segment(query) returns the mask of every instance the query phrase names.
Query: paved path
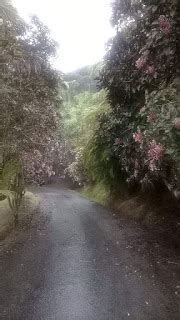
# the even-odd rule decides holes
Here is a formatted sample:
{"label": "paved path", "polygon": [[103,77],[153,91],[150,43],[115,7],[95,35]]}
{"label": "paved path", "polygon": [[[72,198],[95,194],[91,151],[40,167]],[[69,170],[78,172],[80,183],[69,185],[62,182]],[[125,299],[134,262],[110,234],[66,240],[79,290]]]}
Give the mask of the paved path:
{"label": "paved path", "polygon": [[176,255],[169,249],[165,248],[151,235],[137,224],[128,222],[117,217],[102,207],[82,197],[76,192],[65,189],[41,187],[38,192],[42,199],[41,208],[42,212],[29,227],[14,236],[13,244],[5,245],[8,240],[2,246],[0,260],[0,319],[19,320],[120,320],[128,319],[141,320],[180,320],[180,283],[178,278],[180,269]]}

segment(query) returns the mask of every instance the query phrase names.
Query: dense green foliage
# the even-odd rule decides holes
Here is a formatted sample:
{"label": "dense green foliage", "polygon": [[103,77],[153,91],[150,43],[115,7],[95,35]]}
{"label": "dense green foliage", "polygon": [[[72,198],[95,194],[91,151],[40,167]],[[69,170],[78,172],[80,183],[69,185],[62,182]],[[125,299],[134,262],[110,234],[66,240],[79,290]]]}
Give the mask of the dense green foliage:
{"label": "dense green foliage", "polygon": [[66,133],[66,137],[70,139],[73,146],[76,147],[81,147],[87,144],[88,141],[94,132],[97,128],[97,124],[96,120],[99,115],[105,110],[107,105],[105,92],[103,91],[93,93],[86,91],[77,95],[73,97],[73,101],[68,101],[70,102],[66,104],[66,108],[64,114],[65,115],[64,122]]}
{"label": "dense green foliage", "polygon": [[[92,195],[91,185],[99,186],[103,200],[112,189],[119,190],[125,185],[139,190],[162,184],[167,186],[175,195],[179,197],[180,171],[180,79],[179,55],[180,21],[177,0],[114,0],[112,6],[112,23],[117,33],[109,42],[104,62],[63,75],[52,67],[50,60],[55,56],[57,44],[52,40],[48,28],[33,16],[29,25],[20,19],[16,11],[8,0],[0,0],[0,69],[1,73],[0,86],[0,174],[2,199],[9,191],[18,193],[15,202],[11,202],[17,211],[24,189],[24,177],[27,182],[41,183],[56,173],[60,174],[64,170],[78,185],[89,184]],[[10,172],[13,183],[6,185],[3,175],[12,159],[18,164],[15,176]]]}
{"label": "dense green foliage", "polygon": [[127,1],[115,1],[113,5],[113,14],[112,21],[118,32],[110,44],[105,59],[105,65],[100,76],[100,85],[107,90],[108,98],[112,110],[108,117],[103,117],[100,121],[101,130],[97,134],[96,144],[105,145],[105,149],[119,161],[118,172],[111,159],[109,164],[115,175],[120,171],[124,173],[127,181],[131,184],[138,184],[146,187],[160,182],[164,183],[172,190],[177,192],[179,180],[180,141],[179,122],[180,113],[179,100],[179,66],[177,45],[179,32],[179,26],[178,5],[176,1]]}
{"label": "dense green foliage", "polygon": [[21,169],[16,171],[16,177],[10,176],[14,183],[14,187],[3,185],[16,192],[15,196],[11,202],[11,206],[17,211],[22,197],[24,185],[24,177],[27,182],[40,182],[55,174],[55,168],[54,164],[60,164],[62,159],[61,152],[60,136],[59,107],[61,103],[59,96],[63,83],[60,73],[51,67],[50,60],[56,53],[56,43],[51,39],[49,31],[46,26],[41,23],[37,17],[32,17],[31,22],[29,25],[22,21],[9,1],[3,0],[0,4],[0,66],[1,70],[0,89],[0,157],[1,171],[4,172],[8,162],[15,159]]}
{"label": "dense green foliage", "polygon": [[81,184],[88,180],[88,170],[86,170],[86,154],[91,140],[94,135],[94,132],[98,131],[99,124],[98,120],[102,113],[108,113],[109,109],[106,99],[105,90],[97,91],[96,81],[95,79],[101,66],[99,64],[94,66],[85,68],[71,74],[66,75],[65,78],[68,83],[69,89],[65,94],[65,98],[64,109],[62,113],[64,125],[65,136],[68,142],[69,147],[71,150],[72,157],[70,158],[69,165],[66,171],[75,182]]}
{"label": "dense green foliage", "polygon": [[138,0],[134,1],[115,0],[113,4],[112,23],[117,31],[116,35],[109,43],[103,65],[100,71],[98,84],[100,89],[104,89],[107,94],[107,100],[110,106],[106,112],[100,112],[96,111],[94,121],[89,121],[90,131],[87,124],[88,114],[91,109],[87,108],[87,99],[91,101],[91,93],[84,93],[80,95],[71,111],[76,116],[71,118],[70,128],[75,145],[83,146],[83,152],[77,158],[83,171],[86,182],[93,184],[103,182],[111,188],[118,188],[118,185],[126,183],[137,190],[162,184],[166,185],[175,195],[179,195],[180,164],[180,109],[179,105],[180,99],[179,60],[178,41],[180,34],[180,18],[178,12],[178,1],[172,1]]}
{"label": "dense green foliage", "polygon": [[101,63],[98,63],[92,66],[87,66],[73,72],[64,75],[64,80],[68,82],[69,86],[70,89],[68,93],[68,97],[72,99],[74,96],[85,91],[96,92],[97,90],[97,82],[95,79],[98,77],[100,68],[101,68]]}

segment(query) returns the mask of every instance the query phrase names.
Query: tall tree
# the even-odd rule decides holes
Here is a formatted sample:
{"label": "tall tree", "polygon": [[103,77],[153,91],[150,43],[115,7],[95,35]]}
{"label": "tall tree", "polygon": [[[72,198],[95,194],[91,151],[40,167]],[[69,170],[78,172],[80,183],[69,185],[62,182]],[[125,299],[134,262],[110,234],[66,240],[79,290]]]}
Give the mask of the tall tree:
{"label": "tall tree", "polygon": [[56,44],[51,38],[47,27],[42,24],[37,17],[33,17],[30,26],[23,23],[8,1],[3,1],[3,8],[0,28],[2,36],[1,47],[1,54],[3,61],[3,68],[1,86],[1,118],[0,116],[1,143],[3,150],[3,159],[4,163],[13,154],[23,163],[24,171],[27,178],[32,181],[36,181],[45,176],[50,176],[53,172],[53,157],[57,151],[59,145],[57,131],[59,127],[59,116],[57,106],[59,107],[60,101],[58,97],[62,82],[63,82],[60,73],[53,69],[50,63],[50,58],[56,53]]}

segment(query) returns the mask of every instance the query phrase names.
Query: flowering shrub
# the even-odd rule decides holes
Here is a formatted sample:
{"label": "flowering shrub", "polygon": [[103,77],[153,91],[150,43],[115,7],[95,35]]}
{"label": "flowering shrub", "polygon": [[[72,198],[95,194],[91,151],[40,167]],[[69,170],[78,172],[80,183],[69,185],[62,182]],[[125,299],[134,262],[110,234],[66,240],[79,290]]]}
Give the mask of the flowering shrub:
{"label": "flowering shrub", "polygon": [[141,57],[136,61],[136,65],[137,69],[141,69],[145,66],[147,62],[147,58],[142,56],[143,57]]}
{"label": "flowering shrub", "polygon": [[78,184],[80,187],[85,181],[85,173],[83,167],[84,169],[83,158],[83,149],[81,148],[77,151],[79,152],[76,152],[74,161],[65,169],[65,174],[66,174],[72,179],[74,183]]}
{"label": "flowering shrub", "polygon": [[164,148],[163,147],[160,143],[158,143],[154,140],[153,140],[149,143],[148,158],[148,164],[151,171],[153,171],[158,170],[159,164],[160,161],[162,157],[164,152]]}
{"label": "flowering shrub", "polygon": [[166,35],[170,34],[171,30],[171,25],[168,18],[164,15],[160,15],[159,20],[159,22],[160,30],[166,34]]}
{"label": "flowering shrub", "polygon": [[[147,139],[147,141],[151,141],[149,145],[150,147],[148,153],[150,161],[150,167],[151,171],[161,169],[160,173],[166,181],[169,181],[169,188],[176,188],[178,181],[180,173],[178,164],[180,160],[180,136],[178,126],[179,122],[178,119],[178,115],[180,111],[179,106],[180,101],[179,88],[177,84],[177,79],[173,84],[167,87],[159,89],[161,90],[154,92],[146,96],[146,107],[143,113],[141,113],[141,117],[145,121],[142,125],[142,130],[145,130]],[[172,170],[168,169],[169,173],[167,175],[167,166],[172,168]],[[164,161],[159,162],[160,159]]]}
{"label": "flowering shrub", "polygon": [[[178,1],[163,0],[147,1],[130,1],[116,0],[113,4],[113,13],[112,22],[116,28],[117,33],[108,48],[105,60],[105,65],[100,76],[100,85],[107,90],[107,96],[112,111],[107,118],[102,118],[100,122],[99,143],[106,142],[106,149],[119,160],[119,172],[126,172],[126,181],[146,185],[155,184],[159,181],[164,182],[172,192],[179,188],[180,170],[180,101],[179,94],[180,90],[179,69],[179,54],[177,48],[178,37],[180,33],[178,11]],[[117,167],[113,170],[118,174]]]}
{"label": "flowering shrub", "polygon": [[58,138],[48,139],[47,144],[42,148],[22,152],[21,157],[23,164],[25,177],[27,182],[31,183],[40,184],[48,182],[54,175],[58,176],[64,174],[64,171],[70,161],[68,160],[69,154],[65,141],[64,142],[62,138],[60,143],[57,139]]}
{"label": "flowering shrub", "polygon": [[139,131],[133,134],[133,139],[134,137],[135,142],[137,142],[141,144],[143,143],[143,136],[141,132]]}
{"label": "flowering shrub", "polygon": [[22,157],[24,166],[24,171],[26,179],[28,182],[40,184],[45,182],[52,176],[56,174],[53,170],[53,158],[51,158],[51,154],[48,153],[48,156],[42,155],[39,150],[35,150],[31,152],[24,152]]}
{"label": "flowering shrub", "polygon": [[63,83],[60,72],[52,68],[50,61],[56,52],[56,43],[51,39],[50,34],[46,26],[41,23],[37,17],[32,17],[30,25],[26,25],[19,17],[16,11],[9,2],[4,2],[2,13],[2,17],[0,21],[0,32],[1,36],[0,51],[0,60],[1,82],[0,99],[1,103],[0,114],[0,146],[2,150],[3,157],[2,162],[4,163],[11,154],[16,154],[19,161],[23,163],[25,178],[28,182],[42,183],[55,174],[55,169],[62,162],[61,147],[58,143],[58,136],[60,124],[58,109],[61,104],[59,93]]}

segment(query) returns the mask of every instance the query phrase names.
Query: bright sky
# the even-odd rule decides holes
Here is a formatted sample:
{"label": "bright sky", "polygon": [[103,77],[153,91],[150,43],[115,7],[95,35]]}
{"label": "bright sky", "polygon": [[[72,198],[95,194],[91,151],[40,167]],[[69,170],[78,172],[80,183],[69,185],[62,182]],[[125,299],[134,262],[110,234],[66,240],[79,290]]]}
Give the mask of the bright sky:
{"label": "bright sky", "polygon": [[43,0],[12,0],[13,4],[18,10],[20,15],[27,20],[29,15],[34,14],[38,15],[41,20],[50,28],[53,38],[61,45],[58,53],[58,57],[55,62],[57,68],[65,72],[71,71],[83,66],[95,63],[101,60],[105,52],[105,45],[108,40],[114,33],[109,21],[111,14],[111,5],[112,0]]}

